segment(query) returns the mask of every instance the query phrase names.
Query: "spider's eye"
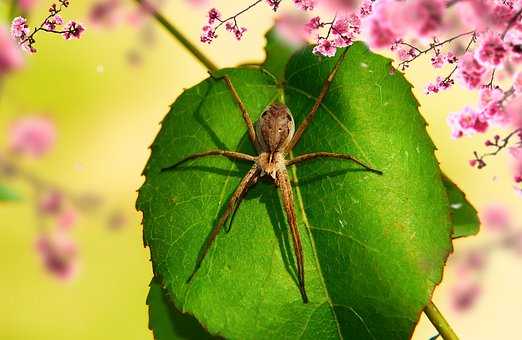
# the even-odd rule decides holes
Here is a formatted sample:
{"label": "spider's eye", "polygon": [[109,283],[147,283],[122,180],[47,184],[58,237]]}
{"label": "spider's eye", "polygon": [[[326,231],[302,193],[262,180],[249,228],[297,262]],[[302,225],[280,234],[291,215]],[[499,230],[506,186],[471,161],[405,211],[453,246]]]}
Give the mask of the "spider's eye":
{"label": "spider's eye", "polygon": [[262,117],[264,118],[268,113],[266,110],[264,113],[263,111]]}

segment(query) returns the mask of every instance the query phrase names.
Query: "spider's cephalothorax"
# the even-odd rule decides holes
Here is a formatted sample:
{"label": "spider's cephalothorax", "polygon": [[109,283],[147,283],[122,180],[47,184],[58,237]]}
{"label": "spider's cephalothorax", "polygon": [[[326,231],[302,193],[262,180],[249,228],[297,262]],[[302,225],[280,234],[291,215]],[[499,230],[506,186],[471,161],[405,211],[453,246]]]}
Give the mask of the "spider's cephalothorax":
{"label": "spider's cephalothorax", "polygon": [[256,183],[261,176],[268,175],[273,179],[280,192],[283,205],[292,237],[296,259],[299,288],[303,302],[308,302],[305,286],[304,273],[304,260],[294,204],[291,184],[288,173],[287,167],[318,158],[331,158],[349,160],[358,164],[367,170],[379,174],[383,172],[372,168],[348,154],[342,154],[330,152],[317,152],[301,155],[287,161],[285,157],[299,141],[303,133],[312,121],[325,96],[334,77],[346,54],[347,48],[335,65],[325,82],[312,108],[299,127],[294,133],[295,126],[293,117],[289,110],[284,104],[276,103],[269,106],[262,114],[255,128],[243,103],[229,78],[226,74],[223,78],[239,108],[245,121],[250,141],[258,151],[260,155],[254,156],[229,150],[212,150],[191,155],[173,165],[163,169],[161,171],[172,170],[185,161],[211,155],[221,155],[232,159],[253,162],[252,167],[243,178],[228,201],[225,210],[212,230],[198,257],[194,270],[188,281],[195,275],[210,247],[225,223],[238,208],[242,198],[246,195],[248,188]]}
{"label": "spider's cephalothorax", "polygon": [[256,125],[256,135],[260,148],[260,153],[258,157],[257,162],[262,171],[261,175],[267,174],[276,179],[276,172],[286,166],[284,164],[285,151],[294,134],[295,128],[293,117],[286,105],[279,103],[272,104],[263,112]]}

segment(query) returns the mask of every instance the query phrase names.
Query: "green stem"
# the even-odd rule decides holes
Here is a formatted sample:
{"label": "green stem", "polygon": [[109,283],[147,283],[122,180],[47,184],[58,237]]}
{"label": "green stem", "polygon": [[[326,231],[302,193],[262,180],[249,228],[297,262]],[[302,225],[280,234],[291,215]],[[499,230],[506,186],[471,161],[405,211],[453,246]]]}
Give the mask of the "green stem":
{"label": "green stem", "polygon": [[142,6],[145,6],[146,10],[150,12],[155,19],[180,43],[202,64],[206,67],[209,71],[214,72],[218,70],[218,67],[210,60],[193,44],[172,24],[150,4],[145,0],[134,0]]}
{"label": "green stem", "polygon": [[438,309],[434,304],[431,300],[425,308],[424,312],[444,340],[458,340],[458,337],[444,317]]}

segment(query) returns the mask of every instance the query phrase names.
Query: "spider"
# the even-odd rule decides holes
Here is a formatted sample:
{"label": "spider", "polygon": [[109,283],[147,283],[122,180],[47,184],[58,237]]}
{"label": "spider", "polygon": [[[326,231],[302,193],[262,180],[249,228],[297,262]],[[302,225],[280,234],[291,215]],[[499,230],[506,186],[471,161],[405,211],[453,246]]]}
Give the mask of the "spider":
{"label": "spider", "polygon": [[351,155],[329,152],[316,152],[304,154],[291,159],[286,159],[316,115],[317,111],[328,92],[330,86],[346,54],[347,48],[336,63],[325,81],[319,94],[313,106],[297,130],[291,113],[285,104],[277,102],[270,104],[264,111],[254,127],[247,110],[230,79],[227,75],[216,79],[223,79],[231,93],[241,112],[248,131],[250,141],[258,152],[257,156],[226,150],[211,150],[190,155],[171,166],[162,169],[162,171],[168,171],[189,160],[209,156],[219,155],[235,160],[253,162],[252,166],[243,178],[228,201],[224,211],[212,230],[197,259],[195,267],[187,282],[191,281],[201,265],[211,245],[228,219],[232,217],[250,187],[254,185],[262,177],[266,177],[272,180],[280,191],[285,212],[292,236],[294,250],[297,266],[298,286],[303,302],[307,303],[308,299],[305,287],[304,261],[300,235],[299,234],[293,197],[291,182],[287,171],[287,167],[320,158],[331,158],[351,161],[374,173],[382,175],[381,171],[372,168]]}

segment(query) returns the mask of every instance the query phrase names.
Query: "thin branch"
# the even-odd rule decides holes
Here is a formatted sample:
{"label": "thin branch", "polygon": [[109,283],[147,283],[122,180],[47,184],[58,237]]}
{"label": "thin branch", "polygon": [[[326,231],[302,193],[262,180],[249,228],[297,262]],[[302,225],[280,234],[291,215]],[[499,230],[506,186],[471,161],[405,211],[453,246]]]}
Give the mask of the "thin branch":
{"label": "thin branch", "polygon": [[218,67],[209,59],[192,43],[172,24],[161,14],[152,6],[145,0],[135,0],[140,6],[144,6],[161,25],[179,42],[202,64],[206,67],[209,71],[214,72],[218,70]]}
{"label": "thin branch", "polygon": [[442,338],[445,340],[458,340],[458,337],[444,317],[434,303],[430,301],[426,307],[425,306],[424,312],[433,325],[437,330]]}

